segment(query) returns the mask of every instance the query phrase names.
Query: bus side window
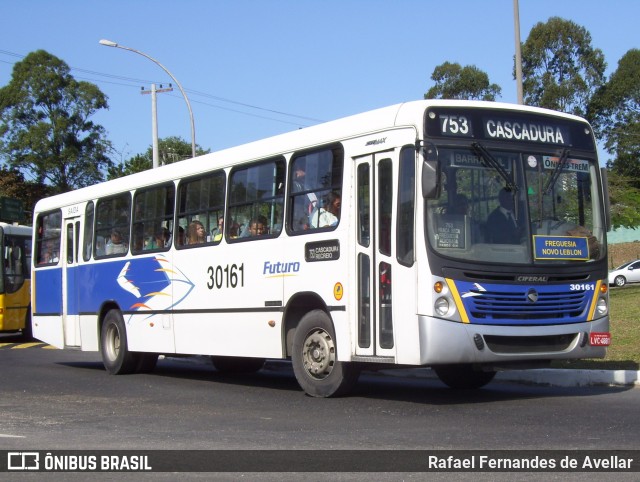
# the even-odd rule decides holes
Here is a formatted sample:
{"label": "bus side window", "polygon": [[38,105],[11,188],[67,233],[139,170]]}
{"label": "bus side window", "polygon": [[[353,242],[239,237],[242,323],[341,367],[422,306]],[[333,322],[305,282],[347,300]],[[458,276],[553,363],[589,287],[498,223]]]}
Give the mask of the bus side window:
{"label": "bus side window", "polygon": [[144,251],[163,251],[169,249],[174,210],[175,192],[175,187],[173,183],[137,191],[134,198],[132,254],[140,254]]}
{"label": "bus side window", "polygon": [[85,217],[84,236],[83,240],[84,244],[83,249],[83,257],[84,261],[89,261],[91,257],[92,253],[93,237],[94,213],[94,206],[93,201],[88,201],[85,212]]}
{"label": "bus side window", "polygon": [[41,214],[37,220],[36,250],[37,256],[37,265],[49,265],[58,264],[60,253],[62,217],[60,210],[52,212]]}
{"label": "bus side window", "polygon": [[225,226],[228,239],[244,240],[278,236],[281,232],[284,201],[283,190],[284,186],[285,170],[284,161],[280,158],[275,160],[256,163],[247,167],[233,170],[230,176],[230,188],[229,204]]}
{"label": "bus side window", "polygon": [[224,171],[220,170],[201,177],[186,180],[181,182],[178,189],[177,226],[173,229],[172,238],[178,248],[217,244],[223,239],[218,230],[219,220],[224,217],[224,206],[226,186],[226,175]]}
{"label": "bus side window", "polygon": [[[129,252],[130,232],[131,206],[131,194],[128,192],[111,197],[98,200],[96,207],[96,228],[95,233],[97,238],[101,237],[104,241],[100,255],[105,256],[124,256]],[[96,255],[99,256],[98,251],[98,246],[96,246]]]}
{"label": "bus side window", "polygon": [[302,154],[294,157],[290,163],[289,170],[289,180],[290,186],[288,204],[289,208],[288,225],[289,232],[300,234],[307,231],[322,228],[335,228],[339,221],[340,214],[339,209],[341,197],[343,170],[343,151],[340,147]]}

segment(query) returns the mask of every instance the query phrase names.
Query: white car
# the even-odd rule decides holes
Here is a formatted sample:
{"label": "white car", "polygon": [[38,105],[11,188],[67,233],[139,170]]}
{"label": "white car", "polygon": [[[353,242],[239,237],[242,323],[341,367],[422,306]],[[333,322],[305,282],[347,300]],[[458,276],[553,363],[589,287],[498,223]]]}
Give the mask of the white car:
{"label": "white car", "polygon": [[634,260],[626,263],[609,272],[608,279],[610,285],[621,287],[628,283],[640,282],[640,260]]}

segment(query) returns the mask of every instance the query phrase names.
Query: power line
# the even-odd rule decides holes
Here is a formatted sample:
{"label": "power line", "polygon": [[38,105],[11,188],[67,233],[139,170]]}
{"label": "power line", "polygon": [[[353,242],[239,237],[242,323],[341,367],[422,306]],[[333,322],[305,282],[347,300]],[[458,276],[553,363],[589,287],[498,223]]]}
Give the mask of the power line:
{"label": "power line", "polygon": [[[186,91],[195,95],[248,108],[299,119],[311,122],[324,122],[324,120],[285,112],[267,108],[214,95],[190,89],[185,89]],[[70,66],[70,69],[74,71],[106,78],[128,82],[135,83],[136,85],[113,82],[82,77],[76,77],[80,79],[123,86],[139,88],[137,84],[151,84],[153,83],[162,84],[163,82],[156,80],[141,79],[111,74]],[[283,123],[300,126],[300,122],[293,122],[233,109],[201,101],[197,103],[211,107],[250,116]],[[3,54],[19,58],[23,58],[26,56],[16,53],[0,49],[0,54]],[[0,60],[1,63],[16,64],[6,61]]]}

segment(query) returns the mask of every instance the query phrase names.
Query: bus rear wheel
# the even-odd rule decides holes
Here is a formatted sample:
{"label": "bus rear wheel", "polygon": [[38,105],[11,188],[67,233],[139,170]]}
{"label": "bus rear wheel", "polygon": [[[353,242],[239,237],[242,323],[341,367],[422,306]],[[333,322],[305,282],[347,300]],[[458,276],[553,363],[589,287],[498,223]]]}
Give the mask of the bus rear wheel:
{"label": "bus rear wheel", "polygon": [[433,369],[441,381],[451,388],[458,389],[475,389],[480,388],[492,381],[496,374],[496,371],[483,371],[474,369],[473,365],[465,364],[460,365],[448,365],[434,366]]}
{"label": "bus rear wheel", "polygon": [[109,373],[115,375],[133,373],[138,366],[138,357],[134,353],[129,351],[127,347],[127,338],[125,325],[122,315],[119,310],[114,310],[109,311],[106,315],[101,330],[101,354],[104,366]]}
{"label": "bus rear wheel", "polygon": [[293,343],[292,361],[294,373],[301,388],[309,395],[315,397],[327,397],[344,395],[350,391],[357,381],[359,374],[358,367],[351,363],[338,361],[335,340],[335,334],[332,322],[328,315],[323,310],[315,310],[306,314],[301,320],[295,332]]}

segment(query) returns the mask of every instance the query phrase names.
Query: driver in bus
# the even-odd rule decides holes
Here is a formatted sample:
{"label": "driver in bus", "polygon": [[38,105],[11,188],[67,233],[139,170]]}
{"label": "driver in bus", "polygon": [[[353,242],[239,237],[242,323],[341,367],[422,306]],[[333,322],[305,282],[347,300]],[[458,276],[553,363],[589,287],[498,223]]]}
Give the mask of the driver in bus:
{"label": "driver in bus", "polygon": [[498,244],[520,244],[520,229],[514,215],[514,194],[506,188],[502,188],[498,194],[499,205],[495,210],[490,213],[487,219],[487,224],[488,242]]}

